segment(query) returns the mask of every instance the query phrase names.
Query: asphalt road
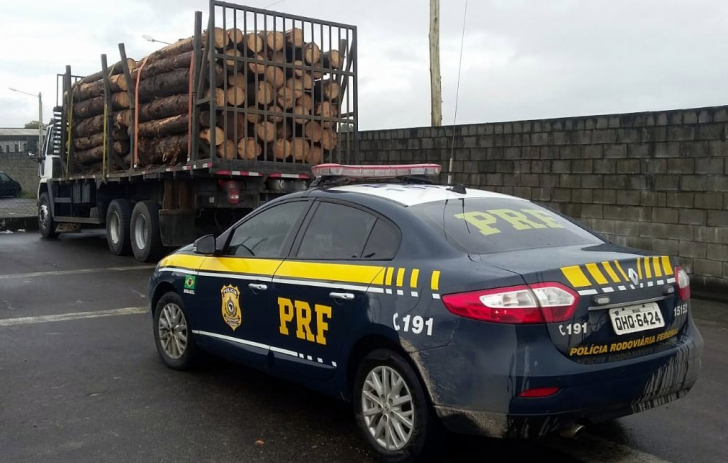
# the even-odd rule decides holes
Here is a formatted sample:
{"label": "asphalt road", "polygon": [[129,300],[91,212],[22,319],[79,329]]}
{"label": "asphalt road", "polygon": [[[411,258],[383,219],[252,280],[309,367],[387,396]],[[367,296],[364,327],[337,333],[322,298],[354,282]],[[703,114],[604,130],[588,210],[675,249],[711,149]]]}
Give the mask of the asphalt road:
{"label": "asphalt road", "polygon": [[[151,320],[144,292],[153,266],[141,265],[132,258],[109,255],[103,234],[70,234],[57,241],[43,241],[37,233],[0,234],[0,461],[15,462],[189,462],[372,462],[358,433],[349,406],[246,368],[215,360],[193,372],[177,372],[167,369],[158,358],[152,339]],[[577,441],[555,437],[535,442],[513,442],[453,436],[446,441],[445,462],[503,462],[528,461],[570,463],[663,462],[724,463],[728,454],[728,330],[728,305],[694,301],[694,313],[706,342],[702,376],[688,397],[666,406],[590,429]]]}

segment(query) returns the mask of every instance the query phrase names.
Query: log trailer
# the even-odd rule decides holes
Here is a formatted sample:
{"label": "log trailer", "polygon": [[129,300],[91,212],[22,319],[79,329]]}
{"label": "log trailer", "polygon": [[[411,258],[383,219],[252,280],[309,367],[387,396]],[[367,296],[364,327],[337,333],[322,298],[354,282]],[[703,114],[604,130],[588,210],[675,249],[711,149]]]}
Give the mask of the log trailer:
{"label": "log trailer", "polygon": [[282,194],[306,188],[312,166],[323,162],[356,163],[357,131],[356,27],[347,25],[210,0],[207,28],[203,31],[202,12],[195,12],[194,34],[138,60],[127,58],[124,44],[119,44],[120,60],[109,67],[106,55],[101,55],[101,71],[85,77],[74,76],[69,65],[57,78],[56,105],[39,161],[38,217],[40,230],[45,239],[83,228],[105,227],[109,250],[116,255],[132,254],[140,261],[154,261],[171,247],[186,245],[202,234],[220,232],[254,208]]}

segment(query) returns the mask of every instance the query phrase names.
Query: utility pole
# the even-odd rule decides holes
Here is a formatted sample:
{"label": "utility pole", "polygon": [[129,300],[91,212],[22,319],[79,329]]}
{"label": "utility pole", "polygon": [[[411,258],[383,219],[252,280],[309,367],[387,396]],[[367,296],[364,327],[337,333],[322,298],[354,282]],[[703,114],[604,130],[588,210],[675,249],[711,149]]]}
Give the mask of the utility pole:
{"label": "utility pole", "polygon": [[[37,99],[38,97],[39,111],[38,128],[39,132],[38,137],[38,141],[37,154],[40,155],[42,150],[43,142],[43,121],[42,96],[41,92],[38,92]],[[36,95],[10,87],[9,88],[11,91],[35,97]]]}
{"label": "utility pole", "polygon": [[430,67],[431,81],[431,126],[438,127],[442,125],[442,104],[441,81],[440,63],[439,40],[439,0],[430,0],[430,19],[429,42]]}

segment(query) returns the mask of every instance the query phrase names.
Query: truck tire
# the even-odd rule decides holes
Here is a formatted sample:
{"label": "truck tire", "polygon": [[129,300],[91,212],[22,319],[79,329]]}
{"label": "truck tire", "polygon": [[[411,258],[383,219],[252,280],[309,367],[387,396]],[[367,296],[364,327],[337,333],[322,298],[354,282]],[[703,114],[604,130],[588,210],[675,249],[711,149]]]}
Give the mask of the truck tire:
{"label": "truck tire", "polygon": [[131,216],[131,225],[130,232],[132,250],[135,257],[138,261],[145,262],[151,262],[161,257],[165,250],[161,240],[159,224],[159,205],[153,201],[140,201],[134,207]]}
{"label": "truck tire", "polygon": [[38,205],[38,211],[39,229],[43,238],[50,239],[57,237],[59,235],[56,231],[56,224],[52,216],[52,210],[50,200],[47,192],[42,192],[39,198]]}
{"label": "truck tire", "polygon": [[124,199],[116,199],[111,201],[108,207],[106,218],[107,242],[110,252],[115,255],[129,255],[131,252],[131,242],[130,238],[131,228],[131,218],[132,212],[130,203]]}

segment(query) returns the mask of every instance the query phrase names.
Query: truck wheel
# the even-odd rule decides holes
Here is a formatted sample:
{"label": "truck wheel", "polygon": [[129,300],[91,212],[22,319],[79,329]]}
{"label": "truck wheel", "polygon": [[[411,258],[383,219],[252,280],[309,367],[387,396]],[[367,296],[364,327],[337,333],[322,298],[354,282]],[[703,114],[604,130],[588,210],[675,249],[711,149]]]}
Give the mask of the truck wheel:
{"label": "truck wheel", "polygon": [[357,372],[353,392],[356,421],[369,445],[374,450],[381,461],[391,463],[401,463],[427,460],[435,456],[439,430],[436,419],[431,412],[424,390],[417,375],[407,361],[394,351],[383,349],[370,352],[362,361]]}
{"label": "truck wheel", "polygon": [[51,206],[48,194],[44,192],[39,196],[38,211],[39,229],[43,238],[49,239],[57,237],[59,233],[56,233],[56,224],[53,219]]}
{"label": "truck wheel", "polygon": [[188,318],[181,298],[176,292],[168,292],[162,296],[156,306],[154,314],[154,336],[156,347],[161,358],[168,367],[178,370],[186,370],[192,365],[196,358],[197,353]]}
{"label": "truck wheel", "polygon": [[129,255],[131,252],[131,241],[129,236],[131,228],[131,207],[128,201],[124,199],[115,199],[110,202],[107,212],[106,221],[107,235],[107,241],[110,252],[115,255]]}
{"label": "truck wheel", "polygon": [[153,201],[140,201],[135,206],[131,215],[131,245],[134,256],[138,261],[145,262],[150,262],[159,258],[164,253],[164,249],[161,239],[159,225],[159,205]]}

